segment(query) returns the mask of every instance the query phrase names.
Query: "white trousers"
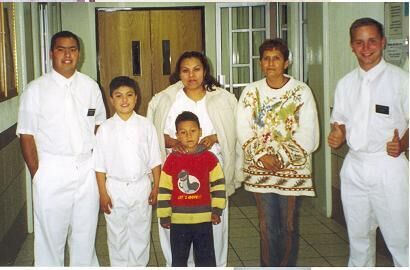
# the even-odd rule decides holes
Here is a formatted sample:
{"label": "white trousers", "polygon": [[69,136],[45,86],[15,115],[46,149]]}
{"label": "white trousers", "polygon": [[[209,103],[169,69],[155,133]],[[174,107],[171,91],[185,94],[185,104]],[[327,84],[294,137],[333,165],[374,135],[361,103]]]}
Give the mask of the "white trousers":
{"label": "white trousers", "polygon": [[76,157],[59,156],[39,153],[39,168],[33,179],[34,232],[34,250],[35,266],[64,266],[64,252],[66,241],[68,241],[70,258],[70,266],[99,266],[95,251],[95,240],[99,207],[99,195],[92,161],[91,154]]}
{"label": "white trousers", "polygon": [[150,179],[147,176],[135,182],[123,182],[108,178],[106,182],[107,190],[112,202],[113,207],[110,214],[105,214],[107,226],[107,241],[111,266],[145,266],[149,263],[150,245],[150,232],[151,226],[152,206],[148,204],[149,195],[151,191]]}
{"label": "white trousers", "polygon": [[[217,267],[226,267],[227,263],[228,243],[228,199],[226,202],[226,208],[223,210],[221,218],[221,223],[213,226],[213,234],[215,254],[216,264]],[[172,263],[172,258],[170,240],[170,230],[162,228],[158,219],[159,236],[161,247],[165,258],[167,267],[171,267]],[[191,244],[190,254],[188,261],[188,266],[191,267],[195,266],[193,258],[193,249]]]}
{"label": "white trousers", "polygon": [[408,161],[403,154],[396,158],[390,157],[386,153],[368,154],[358,154],[351,151],[346,157],[340,174],[341,178],[341,191],[343,207],[349,236],[350,254],[348,266],[374,267],[376,263],[376,229],[379,227],[389,250],[393,257],[394,265],[403,267],[408,266],[408,260],[409,252],[408,248],[409,212],[409,204]]}

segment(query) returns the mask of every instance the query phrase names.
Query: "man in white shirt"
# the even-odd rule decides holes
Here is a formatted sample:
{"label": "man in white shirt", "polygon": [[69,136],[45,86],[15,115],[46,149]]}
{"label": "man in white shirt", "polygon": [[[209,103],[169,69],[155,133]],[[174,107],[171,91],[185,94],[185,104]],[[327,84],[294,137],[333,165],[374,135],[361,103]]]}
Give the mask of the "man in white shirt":
{"label": "man in white shirt", "polygon": [[95,142],[94,130],[107,118],[100,89],[95,81],[76,70],[80,54],[80,46],[78,36],[68,31],[62,31],[55,34],[51,39],[50,55],[53,67],[52,71],[31,82],[23,93],[20,100],[17,133],[20,139],[23,156],[26,162],[33,180],[34,230],[35,234],[34,247],[35,266],[64,266],[64,249],[67,240],[69,245],[70,266],[99,266],[95,251],[95,238],[98,218],[99,202],[98,190],[92,160],[92,152]]}
{"label": "man in white shirt", "polygon": [[342,202],[348,230],[350,246],[350,256],[348,266],[355,266],[370,267],[375,266],[376,247],[375,242],[376,230],[379,226],[385,241],[393,258],[395,266],[408,266],[408,220],[408,199],[409,195],[408,176],[408,161],[404,153],[408,148],[408,123],[409,119],[408,108],[409,74],[403,70],[384,61],[382,54],[386,41],[383,31],[383,26],[378,22],[370,18],[362,18],[355,21],[350,28],[351,47],[358,60],[359,67],[349,73],[338,82],[335,94],[334,106],[331,119],[332,129],[328,138],[329,146],[335,149],[340,147],[346,141],[349,147],[349,152],[345,159],[340,173],[341,181]]}

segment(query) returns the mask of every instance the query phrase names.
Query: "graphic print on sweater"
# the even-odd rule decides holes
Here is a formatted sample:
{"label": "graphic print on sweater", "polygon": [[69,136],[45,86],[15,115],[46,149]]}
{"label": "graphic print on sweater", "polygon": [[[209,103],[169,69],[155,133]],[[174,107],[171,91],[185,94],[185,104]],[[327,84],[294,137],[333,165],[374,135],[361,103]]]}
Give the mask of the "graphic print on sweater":
{"label": "graphic print on sweater", "polygon": [[178,187],[181,192],[187,194],[191,194],[195,193],[199,190],[200,186],[200,181],[194,176],[189,174],[186,170],[183,170],[178,173]]}

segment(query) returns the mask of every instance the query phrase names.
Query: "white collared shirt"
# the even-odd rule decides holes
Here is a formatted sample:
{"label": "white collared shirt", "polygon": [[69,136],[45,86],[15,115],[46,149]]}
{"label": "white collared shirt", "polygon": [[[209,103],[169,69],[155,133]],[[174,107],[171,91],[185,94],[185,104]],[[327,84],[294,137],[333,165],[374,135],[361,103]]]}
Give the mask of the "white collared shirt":
{"label": "white collared shirt", "polygon": [[[100,90],[97,83],[89,77],[77,71],[68,79],[63,76],[54,70],[31,82],[21,94],[17,129],[16,134],[29,134],[34,136],[38,153],[43,152],[58,155],[73,155],[74,153],[70,145],[69,138],[68,126],[65,120],[65,113],[74,113],[78,114],[78,119],[82,119],[86,127],[83,131],[79,130],[83,142],[82,153],[90,153],[94,146],[95,142],[95,134],[94,136],[95,125],[101,124],[106,118],[106,113]],[[64,100],[70,87],[76,99],[78,111],[74,112],[65,112]]]}
{"label": "white collared shirt", "polygon": [[[189,111],[193,113],[198,117],[202,131],[202,136],[200,140],[205,137],[211,135],[216,134],[214,127],[210,119],[206,106],[206,102],[207,94],[199,101],[194,101],[187,96],[182,87],[177,93],[175,101],[171,107],[166,120],[165,124],[164,133],[168,135],[172,138],[176,139],[176,132],[175,121],[178,115],[185,111]],[[216,155],[221,163],[223,163],[221,153],[221,148],[219,144],[215,143],[210,150],[212,152]]]}
{"label": "white collared shirt", "polygon": [[110,177],[121,179],[125,181],[136,181],[144,175],[149,174],[153,168],[161,164],[161,159],[159,145],[156,130],[152,123],[147,119],[133,112],[130,118],[126,121],[123,120],[116,114],[103,123],[99,128],[97,132],[97,145],[93,152],[95,163],[95,171],[106,173]]}
{"label": "white collared shirt", "polygon": [[[346,130],[346,139],[349,146],[352,150],[370,153],[386,151],[386,143],[392,140],[394,133],[394,129],[398,128],[400,138],[408,127],[409,115],[408,107],[409,89],[408,72],[386,62],[382,58],[381,62],[367,72],[359,68],[355,69],[340,80],[337,85],[335,93],[334,107],[332,112],[331,123],[336,122],[340,124],[345,124]],[[358,103],[360,87],[364,79],[369,81],[369,86],[371,93],[369,108],[370,112],[367,128],[367,145],[359,147],[350,138],[351,130],[356,128],[359,123],[352,121],[355,109]]]}

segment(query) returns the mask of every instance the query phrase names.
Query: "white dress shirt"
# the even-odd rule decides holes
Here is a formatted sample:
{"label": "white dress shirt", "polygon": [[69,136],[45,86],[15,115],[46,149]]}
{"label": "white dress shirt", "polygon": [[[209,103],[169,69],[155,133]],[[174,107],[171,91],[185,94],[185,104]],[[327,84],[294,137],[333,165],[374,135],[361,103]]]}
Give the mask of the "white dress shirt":
{"label": "white dress shirt", "polygon": [[[164,133],[169,135],[172,138],[176,139],[176,132],[175,121],[178,115],[185,111],[189,111],[193,113],[198,117],[202,131],[202,136],[200,140],[205,137],[216,133],[213,125],[210,119],[206,106],[206,102],[207,94],[199,101],[194,101],[187,96],[182,88],[181,88],[176,95],[176,99],[171,108],[168,114],[165,124]],[[223,163],[222,158],[220,145],[216,143],[211,147],[210,151],[214,153],[218,158],[221,163]]]}
{"label": "white dress shirt", "polygon": [[97,132],[97,145],[94,151],[95,167],[95,171],[106,173],[107,177],[111,177],[120,181],[137,181],[143,176],[150,173],[153,168],[161,164],[161,159],[158,140],[156,130],[152,123],[147,119],[133,112],[132,116],[126,121],[123,120],[116,114],[101,125]]}
{"label": "white dress shirt", "polygon": [[[58,155],[72,155],[84,153],[90,153],[95,143],[95,138],[94,134],[95,126],[101,124],[106,118],[106,113],[102,98],[101,92],[96,82],[87,76],[81,73],[76,71],[72,77],[66,78],[54,70],[31,82],[23,93],[20,99],[19,115],[16,134],[29,134],[34,136],[38,152],[42,152]],[[77,120],[82,121],[81,126],[85,128],[72,130],[67,123],[67,116],[71,114],[75,114]],[[76,111],[67,111],[67,106],[65,106],[65,100],[68,94],[68,91],[72,91],[74,98]],[[70,141],[70,132],[77,132],[81,144],[78,148],[79,153],[74,150]]]}
{"label": "white dress shirt", "polygon": [[[345,124],[346,130],[346,139],[349,146],[352,150],[366,153],[385,152],[387,142],[392,140],[394,133],[394,129],[398,128],[400,138],[408,127],[409,115],[408,109],[409,105],[409,74],[403,70],[386,62],[382,58],[381,62],[367,72],[363,70],[359,67],[348,74],[339,81],[336,88],[334,104],[331,119],[331,123],[336,122],[340,124]],[[362,122],[357,121],[356,113],[363,102],[361,100],[360,89],[363,80],[367,80],[370,91],[370,102],[367,104],[369,112],[367,123],[365,123],[366,119],[362,118]],[[365,143],[363,144],[362,140],[357,140],[357,135],[352,132],[363,127],[364,125],[368,131],[363,133]]]}

